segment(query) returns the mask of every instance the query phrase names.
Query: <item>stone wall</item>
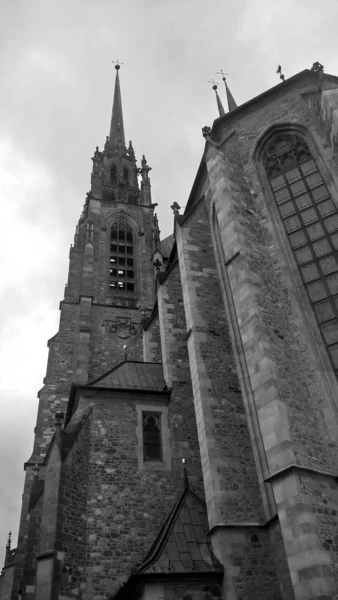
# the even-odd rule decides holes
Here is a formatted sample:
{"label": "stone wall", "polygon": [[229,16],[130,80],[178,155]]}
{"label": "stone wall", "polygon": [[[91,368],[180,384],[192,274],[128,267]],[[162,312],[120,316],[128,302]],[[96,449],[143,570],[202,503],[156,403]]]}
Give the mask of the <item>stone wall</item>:
{"label": "stone wall", "polygon": [[0,600],[10,600],[13,582],[14,570],[14,565],[9,567],[8,567],[1,573],[0,578]]}
{"label": "stone wall", "polygon": [[88,478],[89,482],[85,523],[87,528],[86,567],[85,580],[90,581],[97,595],[104,595],[116,591],[127,578],[132,568],[144,559],[174,502],[177,491],[173,483],[173,476],[171,470],[163,469],[161,465],[151,464],[151,468],[139,469],[137,405],[148,405],[153,403],[154,407],[161,407],[164,401],[156,399],[156,395],[148,394],[144,397],[125,393],[115,394],[113,399],[108,392],[106,396],[96,395],[92,415],[92,424],[90,432],[86,439],[90,451]]}
{"label": "stone wall", "polygon": [[87,538],[86,519],[88,487],[90,483],[88,479],[89,463],[89,446],[88,441],[90,433],[91,417],[89,417],[82,428],[66,459],[63,463],[60,483],[58,535],[57,545],[60,549],[60,560],[57,564],[60,575],[60,593],[62,597],[71,598],[78,598],[85,583],[85,573]]}
{"label": "stone wall", "polygon": [[[181,478],[182,467],[182,459],[186,459],[186,465],[190,483],[200,495],[204,498],[204,491],[201,467],[201,462],[193,395],[187,341],[187,328],[184,309],[182,287],[178,262],[176,263],[159,286],[158,293],[158,301],[164,375],[167,385],[172,391],[169,407],[169,413],[173,450],[173,461],[177,463],[173,473],[179,473]],[[182,485],[181,481],[176,481],[177,490]]]}
{"label": "stone wall", "polygon": [[158,311],[157,314],[152,318],[151,322],[142,333],[143,343],[143,357],[144,361],[149,362],[162,362],[162,356],[161,341],[159,320]]}
{"label": "stone wall", "polygon": [[221,522],[259,521],[263,518],[262,505],[246,416],[234,358],[231,339],[222,300],[221,291],[215,260],[208,215],[205,205],[202,200],[196,207],[193,212],[178,230],[177,240],[187,327],[189,356],[202,462],[209,521],[211,527]]}
{"label": "stone wall", "polygon": [[[319,149],[318,157],[319,165],[324,155],[328,167],[333,166],[329,176],[333,200],[338,200],[336,187],[337,161],[327,143],[327,133],[308,97],[314,83],[289,89],[250,112],[244,113],[238,121],[234,120],[220,132],[219,139],[223,141],[218,149],[211,141],[205,153],[210,184],[209,197],[215,207],[224,263],[226,268],[252,393],[250,415],[257,411],[259,427],[253,427],[256,448],[263,441],[269,476],[265,476],[272,484],[279,514],[283,540],[296,598],[317,598],[322,593],[333,599],[335,554],[331,545],[320,538],[321,527],[315,504],[320,502],[316,488],[314,471],[322,469],[334,474],[337,460],[337,385],[320,338],[313,314],[305,297],[291,252],[268,193],[263,187],[257,162],[256,143],[270,125],[288,123],[308,132]],[[307,486],[311,492],[307,497],[302,492],[300,470],[291,468],[295,463],[309,468],[309,479],[315,480]],[[338,518],[331,514],[332,522]],[[248,384],[242,379],[243,388]],[[337,526],[331,522],[331,530]]]}

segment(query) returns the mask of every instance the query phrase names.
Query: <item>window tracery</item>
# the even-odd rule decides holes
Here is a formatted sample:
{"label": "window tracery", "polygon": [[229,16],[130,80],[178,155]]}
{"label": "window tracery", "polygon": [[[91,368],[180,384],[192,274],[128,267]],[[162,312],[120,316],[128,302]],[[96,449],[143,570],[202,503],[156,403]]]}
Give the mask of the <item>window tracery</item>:
{"label": "window tracery", "polygon": [[338,370],[338,212],[306,141],[293,133],[281,133],[274,136],[265,149],[263,156],[263,163],[276,204],[287,235],[306,291],[311,304],[323,339],[335,370]]}
{"label": "window tracery", "polygon": [[134,292],[134,244],[132,228],[123,220],[112,224],[110,236],[110,253],[109,276],[109,286],[110,290],[114,290],[122,292]]}

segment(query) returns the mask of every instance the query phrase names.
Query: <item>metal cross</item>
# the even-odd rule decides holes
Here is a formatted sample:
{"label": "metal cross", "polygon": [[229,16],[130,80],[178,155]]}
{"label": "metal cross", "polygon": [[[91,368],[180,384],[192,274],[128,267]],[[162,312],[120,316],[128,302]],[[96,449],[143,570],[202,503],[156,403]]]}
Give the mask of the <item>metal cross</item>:
{"label": "metal cross", "polygon": [[121,65],[125,64],[121,62],[120,62],[118,58],[116,61],[113,61],[111,62],[117,66],[114,67],[119,69]]}
{"label": "metal cross", "polygon": [[215,81],[214,78],[208,82],[213,85],[214,87],[214,85],[218,85],[218,82]]}
{"label": "metal cross", "polygon": [[225,80],[227,75],[228,75],[226,72],[225,74],[221,68],[220,72],[217,72],[217,74],[221,74],[222,75],[222,79]]}

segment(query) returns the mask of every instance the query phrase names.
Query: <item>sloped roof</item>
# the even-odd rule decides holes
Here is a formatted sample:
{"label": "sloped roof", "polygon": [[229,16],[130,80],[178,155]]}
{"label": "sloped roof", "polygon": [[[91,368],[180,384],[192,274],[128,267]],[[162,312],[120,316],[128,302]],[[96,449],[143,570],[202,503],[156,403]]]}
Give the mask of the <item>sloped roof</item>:
{"label": "sloped roof", "polygon": [[132,361],[124,361],[111,369],[106,373],[84,387],[131,389],[154,391],[163,391],[166,385],[163,375],[163,370],[162,363],[152,363]]}
{"label": "sloped roof", "polygon": [[207,512],[205,503],[193,492],[189,488],[188,479],[185,471],[185,488],[179,497],[155,541],[142,564],[133,569],[129,578],[116,592],[109,596],[109,600],[130,600],[140,582],[149,580],[163,578],[167,580],[172,577],[183,578],[186,574],[190,577],[215,580],[223,577],[223,567],[213,554],[210,541],[207,536],[208,528]]}
{"label": "sloped roof", "polygon": [[174,241],[174,237],[172,233],[171,235],[170,235],[160,242],[160,248],[161,252],[164,257],[169,257]]}
{"label": "sloped roof", "polygon": [[222,571],[222,567],[213,554],[207,534],[209,529],[205,503],[195,494],[187,486],[179,498],[143,563],[138,568],[139,572],[146,573],[165,573],[218,572]]}
{"label": "sloped roof", "polygon": [[64,461],[67,457],[70,451],[92,410],[91,406],[84,409],[79,409],[76,411],[64,430],[60,429],[56,429],[53,436],[44,459],[43,464],[47,464],[52,447],[55,441],[58,445],[60,450],[61,460]]}

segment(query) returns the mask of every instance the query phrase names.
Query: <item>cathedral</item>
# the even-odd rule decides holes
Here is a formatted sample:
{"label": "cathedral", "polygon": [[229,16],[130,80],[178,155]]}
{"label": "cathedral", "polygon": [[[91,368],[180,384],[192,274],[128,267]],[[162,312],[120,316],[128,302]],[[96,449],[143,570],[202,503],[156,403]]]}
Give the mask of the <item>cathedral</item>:
{"label": "cathedral", "polygon": [[[70,250],[68,284],[60,304],[60,330],[49,340],[48,366],[39,398],[33,453],[27,461],[17,548],[7,542],[5,562],[0,578],[0,600],[338,600],[338,77],[326,73],[319,62],[300,72],[238,107],[224,78],[227,108],[214,85],[219,117],[202,131],[206,144],[189,198],[176,198],[173,204],[173,234],[161,240],[146,157],[137,165],[132,142],[126,143],[117,63],[110,131],[103,148],[94,150],[91,184]],[[183,214],[178,203],[186,204]]]}

